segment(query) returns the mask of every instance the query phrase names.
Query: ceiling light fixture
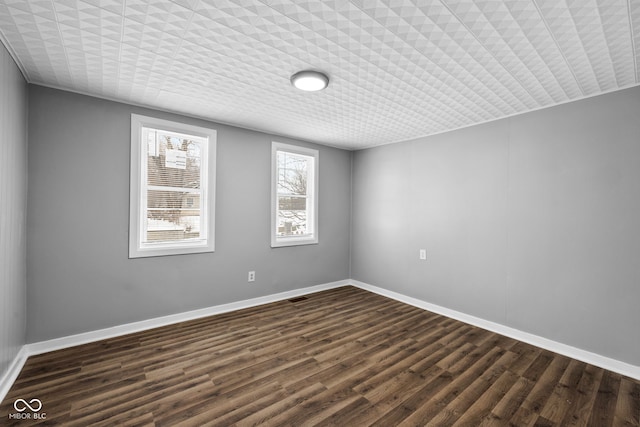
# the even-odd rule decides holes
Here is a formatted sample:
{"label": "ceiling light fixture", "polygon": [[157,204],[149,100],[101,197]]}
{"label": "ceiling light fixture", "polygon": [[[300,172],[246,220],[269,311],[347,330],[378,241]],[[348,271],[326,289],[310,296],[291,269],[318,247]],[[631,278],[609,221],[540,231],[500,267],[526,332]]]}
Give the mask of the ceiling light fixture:
{"label": "ceiling light fixture", "polygon": [[321,72],[309,70],[305,70],[296,73],[291,76],[291,82],[293,86],[301,90],[306,91],[319,91],[325,89],[328,85],[329,81],[329,77],[325,74]]}

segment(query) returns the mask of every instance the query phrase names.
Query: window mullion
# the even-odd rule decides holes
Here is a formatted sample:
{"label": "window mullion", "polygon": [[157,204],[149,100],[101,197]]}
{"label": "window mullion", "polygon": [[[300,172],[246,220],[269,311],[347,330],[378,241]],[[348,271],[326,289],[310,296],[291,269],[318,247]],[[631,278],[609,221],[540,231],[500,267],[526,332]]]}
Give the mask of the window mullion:
{"label": "window mullion", "polygon": [[147,190],[158,191],[184,192],[189,193],[198,194],[202,192],[201,188],[174,187],[168,186],[161,186],[147,185]]}

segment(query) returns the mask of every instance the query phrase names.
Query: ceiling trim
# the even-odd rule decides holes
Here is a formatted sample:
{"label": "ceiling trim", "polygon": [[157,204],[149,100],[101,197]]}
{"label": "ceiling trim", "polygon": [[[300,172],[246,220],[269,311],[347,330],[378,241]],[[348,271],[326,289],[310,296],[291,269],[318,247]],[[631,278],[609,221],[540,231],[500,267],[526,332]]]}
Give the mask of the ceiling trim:
{"label": "ceiling trim", "polygon": [[[633,22],[631,14],[631,0],[627,0],[627,5],[628,17],[630,33],[630,40],[632,51],[633,52],[637,51],[636,50],[635,41],[635,37],[633,25]],[[636,77],[638,74],[638,60],[637,56],[634,55],[634,70]]]}
{"label": "ceiling trim", "polygon": [[423,135],[414,138],[399,140],[371,145],[360,149],[352,149],[349,151],[358,151],[381,146],[406,142],[416,141],[421,139],[443,134],[490,123],[523,115],[564,105],[589,99],[613,93],[622,91],[636,87],[640,87],[640,83],[636,83],[622,87],[611,89],[606,91],[588,95],[585,95],[579,98],[568,100],[550,105],[538,107],[537,108],[500,117],[455,128]]}
{"label": "ceiling trim", "polygon": [[19,59],[17,53],[13,49],[9,43],[1,28],[0,30],[0,41],[11,57],[27,83],[31,83],[30,79],[26,71],[26,69],[22,63]]}
{"label": "ceiling trim", "polygon": [[140,108],[172,114],[193,119],[205,121],[209,123],[218,124],[261,133],[267,135],[280,138],[285,138],[296,141],[354,152],[387,145],[416,141],[421,139],[444,134],[519,116],[555,107],[630,89],[636,87],[640,87],[640,82],[619,88],[615,88],[604,92],[594,94],[586,95],[580,98],[568,100],[563,102],[537,108],[513,114],[438,132],[426,134],[413,138],[379,143],[361,148],[353,148],[306,140],[295,136],[271,132],[263,129],[244,126],[239,124],[216,120],[204,116],[190,115],[174,110],[165,109],[139,103],[126,102],[115,98],[107,97],[75,90],[39,83],[28,82],[29,84],[76,94],[109,101]]}
{"label": "ceiling trim", "polygon": [[[431,136],[640,85],[640,9],[634,6],[637,0],[619,0],[605,4],[594,2],[496,2],[492,0],[417,3],[411,0],[370,3],[359,0],[339,4],[291,0],[228,0],[224,8],[206,1],[182,0],[159,2],[108,0],[95,4],[86,0],[0,0],[0,39],[27,83],[216,123],[352,151]],[[300,94],[284,82],[296,70],[318,68],[336,77],[326,92],[314,95]]]}
{"label": "ceiling trim", "polygon": [[313,141],[291,135],[288,135],[257,128],[245,126],[240,124],[213,119],[209,117],[196,115],[187,114],[180,111],[157,107],[145,104],[126,101],[112,97],[105,96],[48,84],[37,82],[27,82],[33,85],[89,97],[95,98],[144,109],[166,113],[188,118],[205,121],[210,124],[217,124],[261,133],[276,138],[285,138],[291,140],[315,145],[328,147],[348,151],[357,151],[357,149],[334,145],[333,144]]}

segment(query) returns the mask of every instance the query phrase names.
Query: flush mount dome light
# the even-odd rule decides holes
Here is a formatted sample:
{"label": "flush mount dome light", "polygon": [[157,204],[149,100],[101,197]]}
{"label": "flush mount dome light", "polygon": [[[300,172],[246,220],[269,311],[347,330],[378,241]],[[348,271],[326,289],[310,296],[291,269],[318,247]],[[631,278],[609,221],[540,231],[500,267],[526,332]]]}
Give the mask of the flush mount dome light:
{"label": "flush mount dome light", "polygon": [[306,70],[295,73],[291,78],[292,85],[301,90],[306,91],[317,91],[325,89],[328,86],[329,80],[328,76],[323,73],[309,70]]}

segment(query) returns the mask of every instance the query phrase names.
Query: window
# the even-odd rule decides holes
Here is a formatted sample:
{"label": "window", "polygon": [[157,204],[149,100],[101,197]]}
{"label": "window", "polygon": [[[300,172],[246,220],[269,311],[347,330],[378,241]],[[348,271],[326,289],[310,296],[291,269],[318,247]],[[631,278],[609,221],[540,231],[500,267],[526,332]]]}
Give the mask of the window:
{"label": "window", "polygon": [[272,190],[271,247],[311,244],[318,243],[318,217],[317,213],[318,175],[318,150],[272,142]]}
{"label": "window", "polygon": [[129,258],[208,252],[214,252],[214,209],[216,134],[215,130],[147,117],[133,114],[131,120],[130,233]]}

